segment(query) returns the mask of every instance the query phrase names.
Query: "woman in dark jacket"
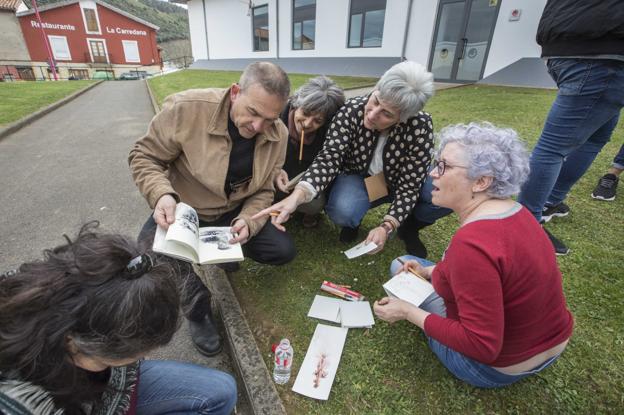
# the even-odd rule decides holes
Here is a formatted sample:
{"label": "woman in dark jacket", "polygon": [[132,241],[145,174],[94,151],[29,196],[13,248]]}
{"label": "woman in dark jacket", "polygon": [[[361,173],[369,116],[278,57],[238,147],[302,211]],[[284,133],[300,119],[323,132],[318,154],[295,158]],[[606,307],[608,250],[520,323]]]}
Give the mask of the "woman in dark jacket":
{"label": "woman in dark jacket", "polygon": [[44,260],[22,264],[17,271],[0,275],[0,413],[11,415],[33,414],[42,415],[77,414],[86,415],[105,414],[109,415],[182,413],[229,414],[236,403],[236,384],[232,377],[216,370],[180,362],[148,360],[139,360],[148,353],[168,343],[179,326],[179,295],[169,265],[152,262],[153,256],[142,252],[134,241],[119,235],[95,233],[96,222],[84,226],[75,240],[45,252]]}
{"label": "woman in dark jacket", "polygon": [[[324,144],[326,132],[334,114],[344,103],[345,97],[342,89],[336,85],[334,81],[324,76],[319,76],[309,80],[294,93],[281,115],[281,119],[288,128],[289,138],[285,162],[282,170],[274,182],[279,191],[275,200],[280,200],[287,196],[294,186],[288,186],[288,182],[307,170]],[[324,196],[320,195],[316,199],[299,207],[298,211],[304,213],[303,224],[307,227],[316,226],[319,214],[324,205]]]}

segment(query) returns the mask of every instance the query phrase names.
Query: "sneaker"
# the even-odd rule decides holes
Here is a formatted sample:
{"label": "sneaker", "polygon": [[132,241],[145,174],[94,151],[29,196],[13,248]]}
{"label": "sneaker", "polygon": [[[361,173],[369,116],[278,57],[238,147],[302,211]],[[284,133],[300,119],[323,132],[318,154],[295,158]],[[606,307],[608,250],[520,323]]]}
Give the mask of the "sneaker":
{"label": "sneaker", "polygon": [[597,185],[591,194],[592,198],[605,201],[613,201],[616,195],[616,191],[619,179],[616,175],[612,174],[607,174],[600,178]]}
{"label": "sneaker", "polygon": [[553,235],[545,228],[543,228],[543,229],[547,235],[551,242],[555,250],[556,255],[560,256],[567,255],[570,251],[569,249],[566,245]]}
{"label": "sneaker", "polygon": [[348,227],[342,227],[339,238],[340,241],[344,243],[351,243],[353,242],[357,239],[359,227],[354,228]]}
{"label": "sneaker", "polygon": [[408,236],[404,238],[405,248],[406,252],[411,255],[424,259],[426,259],[428,254],[427,250],[425,246],[421,240],[420,241],[418,230],[414,231]]}
{"label": "sneaker", "polygon": [[568,215],[571,209],[563,202],[553,206],[545,206],[542,213],[542,218],[544,222],[548,222],[554,217],[564,217]]}

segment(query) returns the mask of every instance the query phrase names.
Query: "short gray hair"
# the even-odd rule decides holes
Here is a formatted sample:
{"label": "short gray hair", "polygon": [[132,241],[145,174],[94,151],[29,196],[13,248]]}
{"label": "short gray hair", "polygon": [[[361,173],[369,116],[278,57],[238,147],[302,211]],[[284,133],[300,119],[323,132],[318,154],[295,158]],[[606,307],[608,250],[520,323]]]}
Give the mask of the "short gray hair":
{"label": "short gray hair", "polygon": [[489,196],[499,199],[505,199],[518,194],[523,184],[527,179],[529,174],[529,156],[525,145],[514,130],[510,128],[499,128],[487,122],[473,123],[467,125],[463,124],[448,126],[442,129],[438,135],[439,143],[438,157],[446,145],[457,142],[464,150],[464,162],[466,162],[468,177],[473,180],[483,176],[493,177],[493,182],[487,190]]}
{"label": "short gray hair", "polygon": [[324,76],[319,76],[311,79],[299,88],[298,88],[290,99],[291,106],[296,109],[301,108],[307,114],[318,113],[322,114],[326,119],[331,117],[338,109],[344,105],[345,97],[343,90],[332,80]]}
{"label": "short gray hair", "polygon": [[241,91],[245,92],[248,88],[255,84],[259,84],[264,90],[270,94],[278,96],[285,101],[288,97],[290,93],[290,82],[288,77],[282,68],[275,64],[268,62],[254,62],[246,67],[239,80],[239,84]]}
{"label": "short gray hair", "polygon": [[390,103],[398,108],[400,112],[400,121],[404,122],[409,118],[417,114],[424,106],[427,101],[433,96],[434,92],[433,74],[427,71],[424,66],[414,62],[408,61],[404,61],[393,66],[385,72],[376,85],[375,89],[379,92],[379,98]]}

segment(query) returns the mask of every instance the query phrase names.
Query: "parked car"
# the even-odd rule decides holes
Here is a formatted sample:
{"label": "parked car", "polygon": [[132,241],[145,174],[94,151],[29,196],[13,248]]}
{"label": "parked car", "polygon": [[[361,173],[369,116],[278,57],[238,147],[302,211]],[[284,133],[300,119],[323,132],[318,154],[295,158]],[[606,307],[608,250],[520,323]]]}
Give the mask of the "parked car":
{"label": "parked car", "polygon": [[125,72],[120,75],[118,79],[121,80],[136,80],[143,79],[139,73],[135,72]]}

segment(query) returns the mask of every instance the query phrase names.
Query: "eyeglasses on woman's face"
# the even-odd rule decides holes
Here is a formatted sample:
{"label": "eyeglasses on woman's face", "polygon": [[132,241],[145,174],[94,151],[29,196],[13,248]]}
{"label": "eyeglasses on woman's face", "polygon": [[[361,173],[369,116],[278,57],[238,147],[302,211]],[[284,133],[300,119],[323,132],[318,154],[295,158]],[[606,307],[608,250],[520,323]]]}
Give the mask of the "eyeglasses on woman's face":
{"label": "eyeglasses on woman's face", "polygon": [[456,165],[452,165],[448,163],[444,160],[440,160],[434,159],[434,166],[436,167],[438,176],[443,176],[446,171],[447,168],[461,168],[468,169],[468,167],[466,166]]}

